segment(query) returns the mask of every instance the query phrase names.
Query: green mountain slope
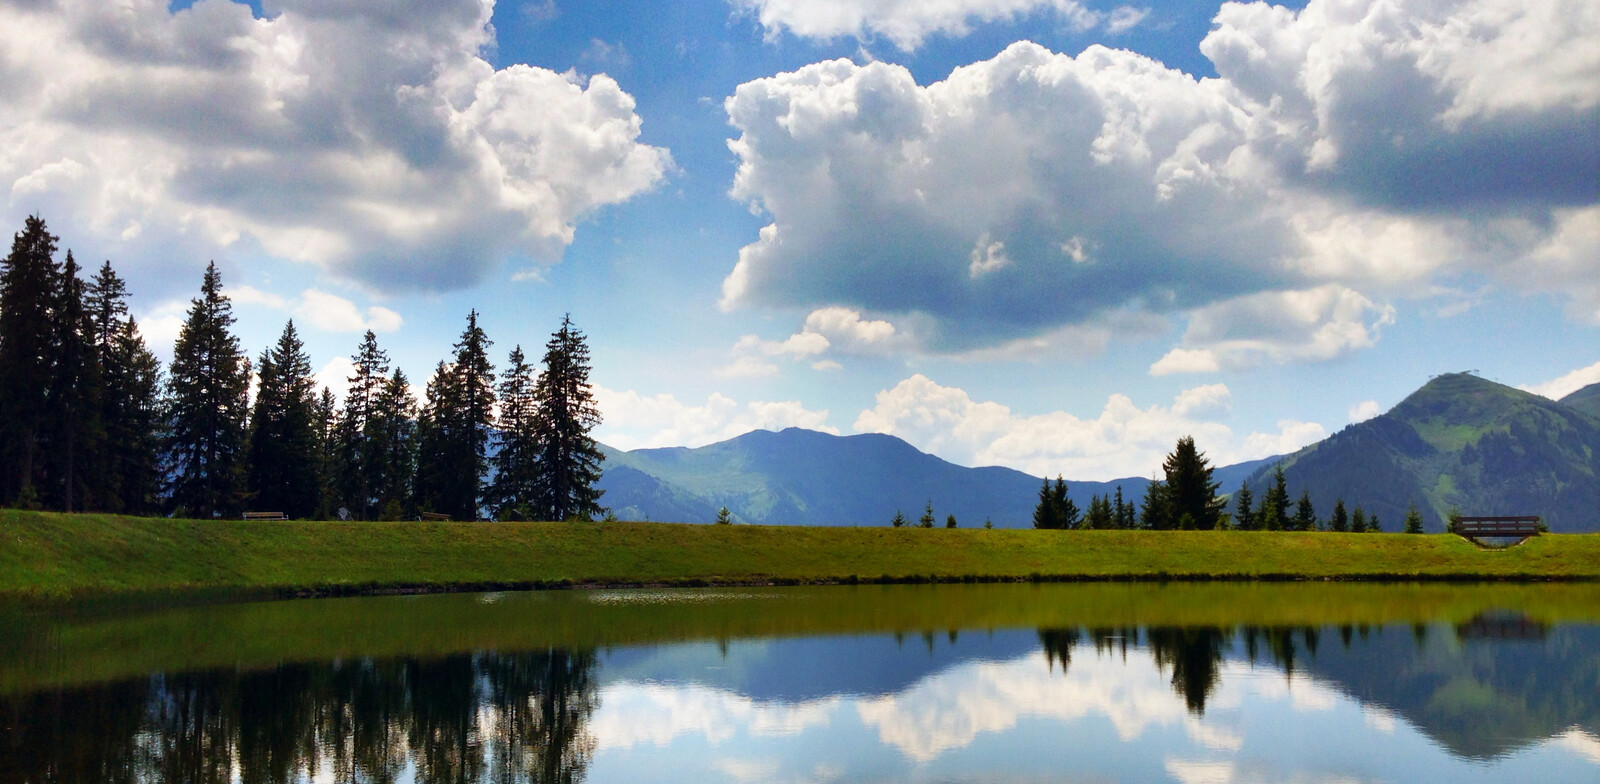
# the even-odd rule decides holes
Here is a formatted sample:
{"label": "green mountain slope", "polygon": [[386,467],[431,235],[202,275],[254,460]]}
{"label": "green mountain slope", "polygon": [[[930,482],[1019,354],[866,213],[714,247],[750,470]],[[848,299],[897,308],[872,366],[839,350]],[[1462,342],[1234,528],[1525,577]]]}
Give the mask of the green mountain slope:
{"label": "green mountain slope", "polygon": [[1587,414],[1600,420],[1600,382],[1583,388],[1563,398],[1559,402],[1563,405]]}
{"label": "green mountain slope", "polygon": [[[1600,531],[1600,420],[1562,404],[1468,374],[1447,374],[1433,379],[1386,414],[1352,426],[1283,460],[1292,497],[1308,489],[1320,516],[1326,518],[1338,498],[1380,515],[1386,530],[1399,530],[1409,503],[1416,502],[1429,531],[1442,531],[1448,511],[1455,506],[1468,515],[1541,515],[1554,532]],[[1271,478],[1264,469],[1251,480],[1253,488],[1262,492]]]}
{"label": "green mountain slope", "polygon": [[[609,449],[600,486],[607,492],[601,501],[623,519],[710,523],[721,506],[727,506],[736,522],[767,524],[843,525],[887,525],[897,510],[914,523],[931,500],[939,527],[948,514],[955,514],[961,527],[981,527],[987,518],[998,527],[1030,527],[1041,479],[1002,467],[966,468],[922,452],[899,438],[878,434],[839,436],[793,428],[780,432],[754,431],[730,440],[697,448],[646,449],[623,452]],[[1084,509],[1093,494],[1114,493],[1120,483],[1126,499],[1135,502],[1142,496],[1146,479],[1126,479],[1107,483],[1069,481],[1069,495]],[[1243,477],[1236,468],[1218,471],[1236,485]]]}

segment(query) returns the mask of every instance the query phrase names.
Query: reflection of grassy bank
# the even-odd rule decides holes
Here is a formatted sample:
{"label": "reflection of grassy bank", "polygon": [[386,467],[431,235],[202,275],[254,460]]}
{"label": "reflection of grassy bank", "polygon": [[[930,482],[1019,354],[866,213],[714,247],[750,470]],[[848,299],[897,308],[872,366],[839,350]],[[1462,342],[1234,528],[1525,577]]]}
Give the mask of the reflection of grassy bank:
{"label": "reflection of grassy bank", "polygon": [[695,584],[874,580],[892,581],[984,579],[1224,578],[1397,579],[1600,579],[1600,535],[1542,536],[1509,550],[1486,552],[1455,536],[1209,532],[1043,531],[705,526],[646,523],[369,523],[193,521],[2,511],[0,520],[0,594],[56,595],[199,589],[333,590],[430,589],[587,584]]}
{"label": "reflection of grassy bank", "polygon": [[404,656],[425,658],[475,650],[509,651],[599,647],[683,641],[896,632],[937,634],[1012,628],[1232,627],[1342,627],[1463,622],[1488,609],[1511,609],[1547,623],[1600,621],[1600,592],[1591,584],[1298,583],[1072,584],[912,585],[464,594],[207,605],[137,611],[69,605],[0,607],[0,660],[0,693],[165,671],[223,668],[255,669],[292,661]]}

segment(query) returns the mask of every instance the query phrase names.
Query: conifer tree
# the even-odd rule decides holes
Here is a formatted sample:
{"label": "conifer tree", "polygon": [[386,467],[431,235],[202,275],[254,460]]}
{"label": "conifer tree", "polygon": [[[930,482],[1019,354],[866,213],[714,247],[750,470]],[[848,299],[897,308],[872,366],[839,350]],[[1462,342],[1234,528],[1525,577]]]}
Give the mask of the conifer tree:
{"label": "conifer tree", "polygon": [[165,452],[171,476],[168,503],[170,510],[198,518],[237,514],[242,504],[250,365],[229,329],[234,322],[229,299],[223,294],[221,276],[213,261],[206,269],[200,297],[193,300],[176,342],[169,377],[169,392],[166,409],[167,435]]}
{"label": "conifer tree", "polygon": [[1168,507],[1167,490],[1163,481],[1154,478],[1146,487],[1146,491],[1141,504],[1139,525],[1146,530],[1166,530],[1172,527],[1171,515]]}
{"label": "conifer tree", "polygon": [[337,399],[330,389],[324,385],[317,400],[314,413],[317,441],[316,476],[318,499],[315,516],[320,519],[333,519],[339,506],[337,487],[338,472],[337,468],[340,454],[339,431],[339,408]]}
{"label": "conifer tree", "polygon": [[162,375],[159,360],[146,346],[135,321],[130,315],[115,332],[110,344],[101,348],[103,372],[103,419],[106,435],[107,488],[112,494],[105,505],[109,510],[129,514],[150,514],[158,509],[162,483],[161,454],[164,414],[161,397]]}
{"label": "conifer tree", "polygon": [[923,528],[933,528],[935,519],[930,499],[926,506],[924,514],[919,519],[919,526]]}
{"label": "conifer tree", "polygon": [[1078,527],[1080,520],[1080,511],[1068,494],[1068,486],[1059,474],[1053,485],[1048,479],[1044,479],[1040,494],[1040,499],[1034,514],[1034,527],[1042,529],[1072,529]]}
{"label": "conifer tree", "polygon": [[495,476],[489,491],[489,506],[496,519],[532,519],[539,504],[539,447],[538,432],[535,426],[536,402],[534,394],[537,381],[535,369],[527,363],[519,344],[511,352],[499,386],[500,411],[497,430],[494,437],[498,449],[492,461]]}
{"label": "conifer tree", "polygon": [[1379,533],[1383,532],[1379,516],[1375,512],[1369,516],[1366,531],[1372,533]]}
{"label": "conifer tree", "polygon": [[51,347],[54,364],[47,408],[49,421],[49,457],[52,491],[51,505],[69,512],[100,506],[98,499],[107,496],[103,464],[105,435],[101,419],[102,379],[92,314],[85,308],[85,286],[79,275],[80,270],[70,250],[56,282]]}
{"label": "conifer tree", "polygon": [[250,423],[248,486],[254,508],[281,512],[292,519],[311,517],[321,504],[321,488],[318,478],[319,448],[317,403],[310,359],[290,319],[275,345],[262,353],[257,366],[258,386]]}
{"label": "conifer tree", "polygon": [[901,511],[897,510],[891,521],[891,525],[896,528],[904,527],[907,523],[907,520]]}
{"label": "conifer tree", "polygon": [[953,529],[957,527],[957,522],[956,518],[953,514],[949,514],[946,519],[945,526],[948,529]]}
{"label": "conifer tree", "polygon": [[352,360],[353,374],[349,379],[339,426],[338,490],[344,504],[359,519],[372,519],[378,510],[375,501],[377,477],[382,458],[370,444],[372,416],[377,399],[389,375],[389,357],[378,346],[374,332],[368,329]]}
{"label": "conifer tree", "polygon": [[458,381],[450,364],[441,361],[427,384],[425,395],[426,401],[418,417],[418,453],[415,491],[418,511],[449,514],[453,500],[451,485],[453,452],[459,405]]}
{"label": "conifer tree", "polygon": [[1122,486],[1118,483],[1115,493],[1114,506],[1116,522],[1116,528],[1123,530],[1133,529],[1136,525],[1136,512],[1134,505],[1125,501]]}
{"label": "conifer tree", "polygon": [[1234,525],[1239,530],[1256,530],[1258,524],[1257,513],[1253,508],[1253,496],[1246,481],[1241,483],[1239,491],[1235,495],[1235,502]]}
{"label": "conifer tree", "polygon": [[1308,491],[1304,491],[1296,504],[1292,525],[1292,530],[1301,531],[1318,531],[1318,521],[1312,501]]}
{"label": "conifer tree", "polygon": [[1274,467],[1272,484],[1268,489],[1260,509],[1258,526],[1264,530],[1278,531],[1291,529],[1293,524],[1290,515],[1291,503],[1287,489],[1284,468],[1279,464]]}
{"label": "conifer tree", "polygon": [[725,506],[719,508],[715,522],[718,525],[732,525],[731,513],[729,509]]}
{"label": "conifer tree", "polygon": [[538,493],[546,519],[561,520],[575,518],[590,519],[604,511],[599,502],[603,491],[595,486],[601,475],[600,464],[605,458],[590,434],[601,421],[601,413],[596,405],[588,378],[590,372],[589,352],[584,335],[574,327],[568,314],[548,342],[543,360],[544,371],[539,377],[535,390],[536,411],[535,418],[539,449],[539,484]]}
{"label": "conifer tree", "polygon": [[141,514],[153,511],[159,487],[159,416],[160,364],[146,346],[133,319],[128,314],[126,285],[106,260],[86,289],[84,303],[93,325],[93,340],[100,368],[99,420],[104,433],[103,455],[93,470],[101,474],[99,506],[111,512]]}
{"label": "conifer tree", "polygon": [[54,255],[58,238],[50,234],[43,220],[33,215],[26,219],[24,229],[15,235],[10,253],[0,265],[0,504],[38,506],[45,462],[42,458],[42,442],[47,434],[47,401],[53,373],[52,352],[55,293],[59,271]]}
{"label": "conifer tree", "polygon": [[416,403],[405,374],[397,367],[383,384],[373,402],[368,422],[366,444],[369,451],[372,469],[368,477],[379,519],[398,520],[414,514],[413,484],[416,472],[417,438],[417,416]]}
{"label": "conifer tree", "polygon": [[1174,451],[1166,459],[1163,466],[1174,528],[1208,530],[1215,529],[1224,503],[1216,495],[1217,484],[1212,478],[1213,470],[1202,452],[1197,451],[1192,437],[1186,436],[1179,439]]}
{"label": "conifer tree", "polygon": [[451,444],[449,513],[457,519],[477,520],[484,501],[486,487],[484,479],[488,468],[487,449],[493,424],[493,413],[496,400],[494,390],[494,369],[487,352],[492,343],[478,324],[477,312],[473,309],[469,314],[467,326],[455,348],[452,369],[455,375],[456,400],[455,427]]}
{"label": "conifer tree", "polygon": [[1350,530],[1348,513],[1343,499],[1339,498],[1336,502],[1331,516],[1329,522],[1329,530],[1335,532],[1347,532]]}
{"label": "conifer tree", "polygon": [[1088,512],[1084,521],[1084,527],[1089,529],[1102,530],[1110,529],[1116,527],[1116,519],[1109,495],[1093,495],[1091,501]]}
{"label": "conifer tree", "polygon": [[1366,513],[1361,507],[1357,506],[1351,515],[1350,526],[1351,533],[1366,533],[1368,529],[1368,523]]}
{"label": "conifer tree", "polygon": [[1414,501],[1412,501],[1408,508],[1404,523],[1404,533],[1411,534],[1420,534],[1424,533],[1423,520],[1421,515]]}

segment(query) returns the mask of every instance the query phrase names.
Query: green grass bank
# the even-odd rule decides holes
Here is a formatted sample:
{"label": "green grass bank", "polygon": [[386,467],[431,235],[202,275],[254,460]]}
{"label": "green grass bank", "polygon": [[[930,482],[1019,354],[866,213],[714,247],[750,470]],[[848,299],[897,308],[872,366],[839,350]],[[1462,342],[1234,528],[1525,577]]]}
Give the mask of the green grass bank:
{"label": "green grass bank", "polygon": [[995,580],[1230,579],[1471,580],[1600,580],[1600,535],[1545,535],[1506,550],[1486,550],[1450,535],[1203,532],[1072,531],[714,526],[653,523],[382,523],[193,521],[0,510],[0,595],[33,597],[194,591],[349,592],[543,587],[561,585],[668,585]]}

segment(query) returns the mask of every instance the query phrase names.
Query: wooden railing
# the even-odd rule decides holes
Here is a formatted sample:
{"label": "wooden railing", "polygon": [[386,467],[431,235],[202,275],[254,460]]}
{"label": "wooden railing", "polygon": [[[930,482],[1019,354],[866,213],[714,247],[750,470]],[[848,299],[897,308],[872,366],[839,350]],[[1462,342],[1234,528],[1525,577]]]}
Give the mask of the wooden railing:
{"label": "wooden railing", "polygon": [[243,514],[243,519],[247,521],[257,520],[274,521],[280,521],[287,520],[286,515],[282,512],[264,512],[248,511]]}

